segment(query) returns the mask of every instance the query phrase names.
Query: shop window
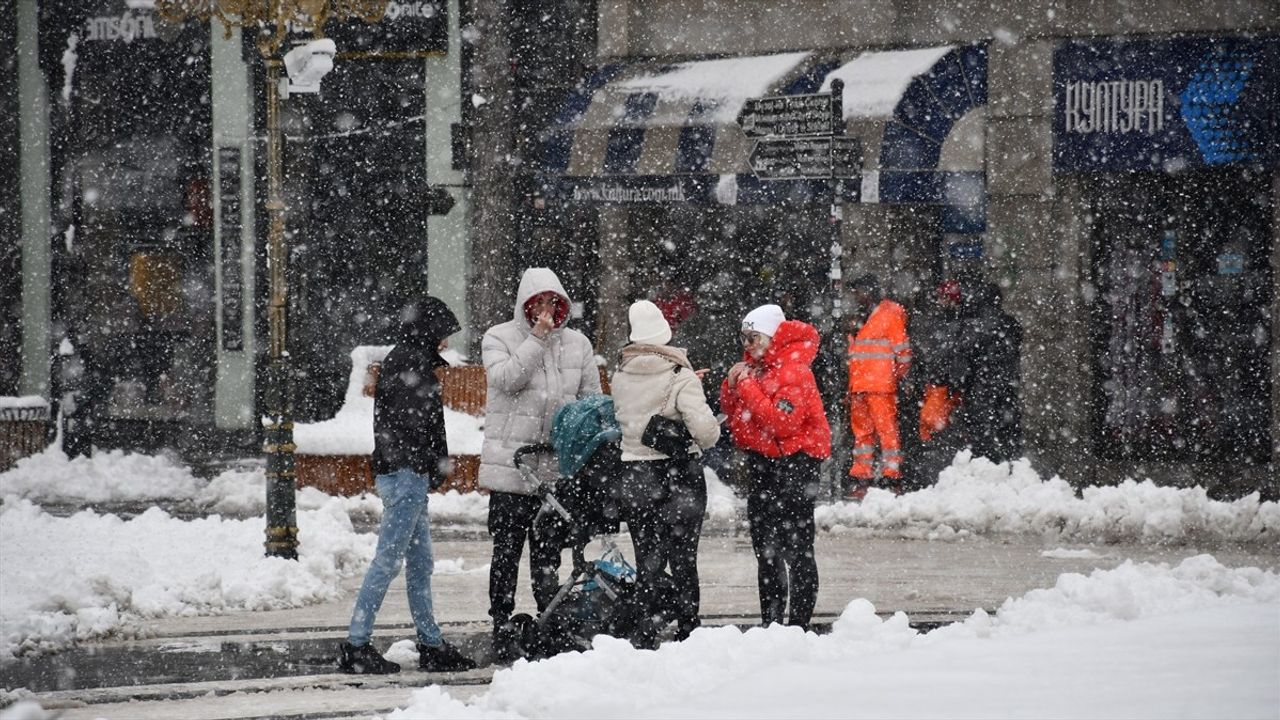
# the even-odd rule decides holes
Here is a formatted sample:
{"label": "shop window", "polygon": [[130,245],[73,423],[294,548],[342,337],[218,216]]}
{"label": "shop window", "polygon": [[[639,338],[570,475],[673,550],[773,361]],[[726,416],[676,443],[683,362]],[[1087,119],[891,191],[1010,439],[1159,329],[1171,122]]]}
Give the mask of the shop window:
{"label": "shop window", "polygon": [[1095,260],[1093,270],[1099,292],[1093,315],[1097,403],[1093,411],[1104,456],[1166,461],[1266,462],[1270,453],[1270,306],[1272,301],[1270,203],[1265,178],[1238,171],[1215,171],[1178,176],[1107,178],[1096,183],[1094,222]]}

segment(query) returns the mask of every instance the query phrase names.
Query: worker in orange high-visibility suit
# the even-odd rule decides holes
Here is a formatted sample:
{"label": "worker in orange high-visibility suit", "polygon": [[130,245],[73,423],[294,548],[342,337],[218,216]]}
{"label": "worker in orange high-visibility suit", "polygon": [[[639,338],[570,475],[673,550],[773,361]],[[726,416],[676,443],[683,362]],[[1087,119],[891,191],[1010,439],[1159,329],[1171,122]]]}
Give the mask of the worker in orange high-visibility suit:
{"label": "worker in orange high-visibility suit", "polygon": [[881,475],[891,491],[900,492],[902,457],[898,431],[897,402],[898,383],[910,369],[911,349],[906,329],[907,319],[905,308],[883,297],[878,280],[874,275],[865,275],[852,282],[853,312],[850,317],[848,342],[849,414],[854,440],[853,463],[849,474],[857,481],[846,498],[860,501],[876,477],[874,460],[877,442],[881,452]]}

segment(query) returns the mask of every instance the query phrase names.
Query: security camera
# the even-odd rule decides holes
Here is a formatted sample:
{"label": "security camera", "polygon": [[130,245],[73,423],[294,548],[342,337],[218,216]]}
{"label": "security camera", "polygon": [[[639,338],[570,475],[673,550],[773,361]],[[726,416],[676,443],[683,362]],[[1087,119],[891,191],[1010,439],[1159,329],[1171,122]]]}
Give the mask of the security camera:
{"label": "security camera", "polygon": [[333,69],[333,59],[336,52],[336,46],[333,40],[326,38],[305,43],[290,50],[284,57],[284,63],[288,76],[287,93],[319,93],[321,79]]}

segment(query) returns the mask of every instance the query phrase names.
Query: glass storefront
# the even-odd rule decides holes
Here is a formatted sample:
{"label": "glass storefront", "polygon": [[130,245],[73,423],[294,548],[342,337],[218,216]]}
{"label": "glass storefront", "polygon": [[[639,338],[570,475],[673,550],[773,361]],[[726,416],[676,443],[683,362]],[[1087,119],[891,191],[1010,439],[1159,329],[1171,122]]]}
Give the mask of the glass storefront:
{"label": "glass storefront", "polygon": [[107,3],[97,12],[89,12],[44,37],[68,48],[62,63],[63,99],[55,105],[55,163],[60,166],[61,211],[57,293],[68,335],[84,362],[84,400],[94,405],[102,424],[96,435],[107,443],[111,432],[134,422],[151,424],[210,417],[212,400],[213,310],[212,223],[209,144],[211,122],[208,26],[201,23],[169,24],[148,9],[128,9],[124,3]]}
{"label": "glass storefront", "polygon": [[322,94],[289,98],[283,127],[287,138],[286,167],[291,252],[289,349],[297,373],[295,403],[299,419],[328,419],[339,409],[350,370],[350,351],[356,346],[394,343],[401,306],[427,289],[427,226],[429,190],[426,175],[423,63],[419,60],[364,60],[340,62],[325,79]]}
{"label": "glass storefront", "polygon": [[1101,451],[1108,457],[1142,460],[1266,463],[1271,453],[1270,358],[1273,351],[1269,314],[1272,301],[1270,173],[1214,169],[1177,175],[1100,176],[1092,185],[1094,318],[1095,373],[1099,400],[1095,410]]}

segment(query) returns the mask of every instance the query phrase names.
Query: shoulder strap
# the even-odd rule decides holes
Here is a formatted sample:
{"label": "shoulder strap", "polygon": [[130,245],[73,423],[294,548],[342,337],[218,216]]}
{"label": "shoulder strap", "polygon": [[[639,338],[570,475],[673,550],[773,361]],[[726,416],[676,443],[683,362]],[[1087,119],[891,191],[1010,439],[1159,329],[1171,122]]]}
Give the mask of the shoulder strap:
{"label": "shoulder strap", "polygon": [[681,367],[677,365],[673,368],[673,372],[665,393],[663,401],[659,409],[658,414],[663,414],[669,401],[670,401],[676,378],[678,375]]}

